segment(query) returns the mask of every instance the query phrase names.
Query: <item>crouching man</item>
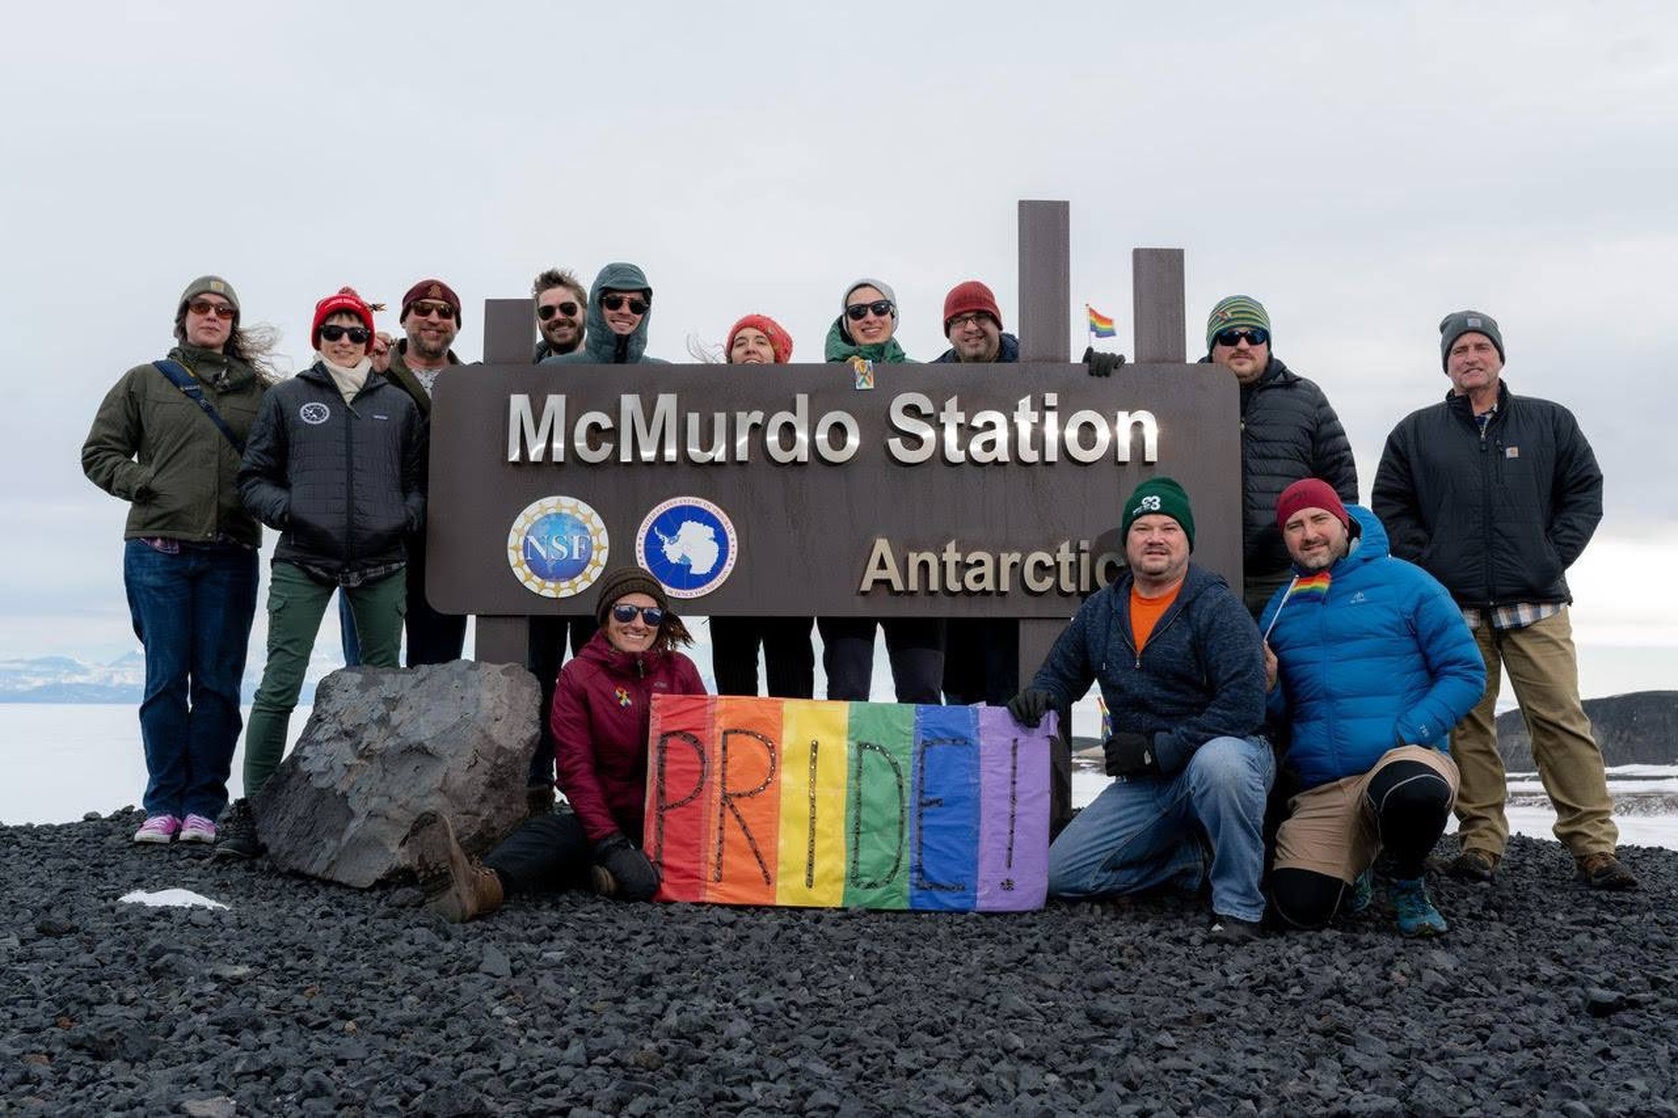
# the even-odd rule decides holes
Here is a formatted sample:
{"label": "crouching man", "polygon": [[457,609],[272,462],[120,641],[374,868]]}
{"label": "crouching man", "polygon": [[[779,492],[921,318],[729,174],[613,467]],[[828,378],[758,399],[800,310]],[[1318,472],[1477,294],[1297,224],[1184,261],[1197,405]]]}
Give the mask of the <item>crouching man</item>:
{"label": "crouching man", "polygon": [[1292,728],[1285,764],[1301,791],[1292,797],[1279,832],[1271,883],[1272,905],[1279,924],[1296,928],[1321,928],[1342,908],[1357,912],[1371,903],[1371,865],[1384,848],[1392,861],[1390,896],[1399,930],[1406,936],[1442,935],[1448,927],[1424,889],[1424,860],[1444,830],[1459,785],[1458,769],[1447,752],[1449,730],[1479,701],[1486,674],[1473,636],[1444,586],[1418,567],[1389,555],[1387,536],[1378,518],[1360,506],[1345,507],[1331,486],[1317,478],[1289,485],[1279,499],[1275,518],[1294,568],[1293,582],[1276,592],[1263,614],[1269,710]]}
{"label": "crouching man", "polygon": [[1116,731],[1105,744],[1106,773],[1117,778],[1054,840],[1049,853],[1049,891],[1062,898],[1089,899],[1136,893],[1164,886],[1196,891],[1210,878],[1214,938],[1239,942],[1257,936],[1265,905],[1260,889],[1263,814],[1275,767],[1272,751],[1260,732],[1264,716],[1264,668],[1259,634],[1241,600],[1220,576],[1190,562],[1195,527],[1186,491],[1170,478],[1155,477],[1140,484],[1123,508],[1122,534],[1128,568],[1121,578],[1088,599],[1058,640],[1029,687],[1007,705],[1019,722],[1034,727],[1050,707],[1065,708],[1098,682]]}

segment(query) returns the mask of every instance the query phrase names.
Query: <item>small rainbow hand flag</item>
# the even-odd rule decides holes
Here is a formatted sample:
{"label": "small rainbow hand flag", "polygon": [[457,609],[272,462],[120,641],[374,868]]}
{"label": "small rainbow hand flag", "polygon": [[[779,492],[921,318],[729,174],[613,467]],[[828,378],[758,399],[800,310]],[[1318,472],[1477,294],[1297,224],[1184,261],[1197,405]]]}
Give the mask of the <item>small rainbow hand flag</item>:
{"label": "small rainbow hand flag", "polygon": [[1110,317],[1103,315],[1091,306],[1086,303],[1086,309],[1088,317],[1089,331],[1093,336],[1100,338],[1108,338],[1116,336],[1116,331],[1114,320]]}
{"label": "small rainbow hand flag", "polygon": [[1288,595],[1289,599],[1298,598],[1302,600],[1312,598],[1319,600],[1325,599],[1331,583],[1330,570],[1324,569],[1312,575],[1299,578],[1294,583]]}

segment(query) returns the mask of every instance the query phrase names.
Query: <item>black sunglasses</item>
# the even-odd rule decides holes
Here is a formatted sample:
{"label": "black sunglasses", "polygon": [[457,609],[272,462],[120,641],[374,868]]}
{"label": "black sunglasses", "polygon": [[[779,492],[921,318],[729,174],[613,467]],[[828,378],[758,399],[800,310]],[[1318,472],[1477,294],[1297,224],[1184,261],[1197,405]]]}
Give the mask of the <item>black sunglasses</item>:
{"label": "black sunglasses", "polygon": [[644,314],[648,308],[650,304],[640,298],[618,294],[608,294],[603,296],[600,301],[607,310],[617,311],[627,302],[628,308],[631,313],[638,315]]}
{"label": "black sunglasses", "polygon": [[554,305],[538,305],[536,312],[538,318],[545,322],[549,320],[557,313],[567,318],[575,318],[580,308],[576,302],[567,301]]}
{"label": "black sunglasses", "polygon": [[347,335],[351,343],[364,345],[371,336],[370,331],[362,327],[347,327],[340,325],[330,324],[320,327],[320,334],[325,341],[337,342]]}
{"label": "black sunglasses", "polygon": [[853,321],[860,321],[871,313],[876,317],[881,318],[889,317],[893,309],[893,304],[888,300],[883,299],[867,303],[862,303],[846,306],[846,315]]}
{"label": "black sunglasses", "polygon": [[655,628],[660,627],[665,615],[664,611],[657,607],[637,607],[627,604],[617,604],[612,607],[611,615],[614,620],[622,624],[629,624],[639,615],[647,626]]}
{"label": "black sunglasses", "polygon": [[1244,340],[1249,344],[1255,346],[1268,344],[1269,338],[1269,332],[1265,328],[1254,328],[1248,329],[1228,329],[1221,331],[1214,335],[1214,344],[1225,346],[1235,346]]}

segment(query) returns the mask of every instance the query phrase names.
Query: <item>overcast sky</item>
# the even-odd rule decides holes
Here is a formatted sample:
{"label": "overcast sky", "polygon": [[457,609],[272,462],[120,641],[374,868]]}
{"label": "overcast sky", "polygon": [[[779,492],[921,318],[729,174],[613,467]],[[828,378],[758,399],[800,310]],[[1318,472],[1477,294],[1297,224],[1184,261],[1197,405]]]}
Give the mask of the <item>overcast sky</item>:
{"label": "overcast sky", "polygon": [[1074,351],[1081,352],[1084,301],[1119,319],[1118,349],[1131,351],[1130,249],[1158,245],[1185,249],[1190,354],[1200,354],[1205,311],[1223,294],[1249,292],[1270,308],[1277,355],[1323,386],[1353,438],[1366,500],[1384,436],[1398,418],[1444,393],[1436,325],[1443,313],[1472,305],[1501,320],[1512,390],[1561,400],[1577,413],[1606,471],[1608,516],[1573,578],[1583,641],[1678,647],[1678,605],[1658,585],[1678,558],[1673,273],[1678,237],[1678,6],[1664,3],[1288,4],[1276,15],[1249,4],[442,4],[37,5],[14,17],[0,48],[7,174],[0,180],[0,277],[13,389],[0,421],[1,507],[12,538],[0,558],[0,655],[111,655],[132,645],[119,575],[123,506],[83,479],[77,453],[100,397],[126,368],[164,354],[181,286],[209,270],[235,283],[249,321],[276,325],[293,365],[306,365],[312,303],[346,282],[391,305],[421,275],[443,275],[469,304],[459,354],[479,357],[483,298],[522,296],[541,267],[569,265],[586,279],[611,259],[641,263],[657,292],[649,353],[680,360],[687,334],[717,342],[742,312],[768,312],[793,331],[797,358],[815,360],[848,280],[876,274],[896,286],[911,357],[941,352],[941,296],[960,279],[985,278],[1010,319],[1017,307],[1016,201],[1037,197],[1070,201]]}

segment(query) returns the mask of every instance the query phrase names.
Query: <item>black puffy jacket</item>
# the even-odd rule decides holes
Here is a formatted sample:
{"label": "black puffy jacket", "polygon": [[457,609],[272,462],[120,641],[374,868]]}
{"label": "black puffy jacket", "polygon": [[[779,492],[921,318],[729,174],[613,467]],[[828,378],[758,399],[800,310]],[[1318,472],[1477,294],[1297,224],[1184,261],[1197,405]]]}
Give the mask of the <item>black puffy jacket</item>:
{"label": "black puffy jacket", "polygon": [[322,364],[317,364],[268,391],[251,430],[237,483],[244,505],[265,524],[282,531],[273,560],[293,563],[323,579],[351,586],[396,569],[406,561],[404,537],[420,528],[424,517],[424,425],[417,406],[405,392],[374,372],[348,405]]}
{"label": "black puffy jacket", "polygon": [[1482,436],[1467,397],[1451,394],[1442,402],[1409,414],[1389,434],[1374,484],[1371,506],[1388,531],[1393,555],[1416,562],[1444,584],[1459,604],[1470,607],[1571,601],[1564,574],[1584,550],[1602,516],[1602,473],[1571,411],[1548,400],[1515,396],[1500,382],[1498,405]]}
{"label": "black puffy jacket", "polygon": [[1291,372],[1282,361],[1272,356],[1258,382],[1241,389],[1243,531],[1243,570],[1247,577],[1273,575],[1289,568],[1291,561],[1274,520],[1280,493],[1296,481],[1313,477],[1326,481],[1347,505],[1358,502],[1356,465],[1348,436],[1322,390],[1312,381]]}

